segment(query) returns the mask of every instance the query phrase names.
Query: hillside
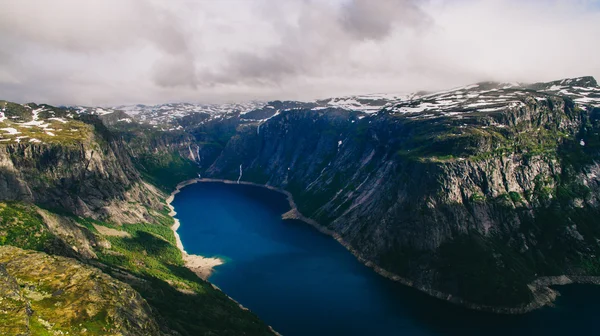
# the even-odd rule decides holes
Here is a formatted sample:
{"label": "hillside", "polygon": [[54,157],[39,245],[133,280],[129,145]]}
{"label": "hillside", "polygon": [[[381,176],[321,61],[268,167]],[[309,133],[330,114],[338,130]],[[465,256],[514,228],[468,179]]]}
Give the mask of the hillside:
{"label": "hillside", "polygon": [[[216,160],[203,166],[203,176],[236,180],[243,169],[242,180],[279,187],[292,193],[302,213],[332,232],[360,257],[380,267],[381,272],[439,297],[452,297],[452,301],[473,307],[498,311],[520,311],[541,303],[527,285],[540,276],[563,275],[598,275],[598,228],[593,220],[598,214],[599,183],[597,174],[598,138],[600,110],[595,94],[599,89],[595,82],[571,80],[575,86],[555,89],[551,83],[538,90],[523,86],[509,88],[504,85],[488,83],[432,94],[425,94],[388,107],[374,114],[338,109],[297,109],[284,111],[261,123],[241,123]],[[202,125],[189,130],[204,137],[209,128]]]}
{"label": "hillside", "polygon": [[[524,312],[548,303],[556,295],[545,286],[553,283],[552,276],[568,275],[576,281],[593,282],[600,273],[600,229],[593,220],[600,214],[600,180],[598,158],[600,143],[600,88],[592,77],[585,77],[548,83],[524,84],[481,83],[441,92],[404,95],[369,95],[304,102],[277,101],[241,109],[233,106],[207,111],[188,106],[188,112],[177,115],[146,113],[144,109],[70,108],[3,102],[0,126],[0,243],[28,250],[16,254],[37,251],[73,259],[69,263],[102,272],[104,280],[132,288],[140,305],[150,307],[143,320],[164,334],[193,335],[208,333],[223,335],[270,334],[270,328],[186,268],[170,227],[173,223],[165,203],[166,196],[180,182],[197,176],[254,182],[286,190],[292,194],[301,213],[337,239],[379,273],[443,299],[473,308],[502,312]],[[2,293],[23,303],[12,308],[26,314],[28,301],[14,284],[22,276],[7,268],[2,277],[8,283]],[[59,259],[39,257],[50,265]]]}
{"label": "hillside", "polygon": [[[1,133],[0,156],[0,245],[13,246],[27,251],[5,248],[1,252],[5,269],[3,293],[21,303],[2,306],[3,311],[18,311],[22,317],[18,333],[37,335],[56,333],[84,334],[83,328],[94,334],[116,335],[193,335],[204,334],[237,335],[241,333],[252,335],[272,334],[269,328],[250,312],[242,309],[224,294],[186,268],[171,228],[174,222],[168,214],[165,199],[176,183],[195,175],[195,167],[171,148],[180,139],[186,147],[185,137],[165,137],[161,134],[144,133],[145,137],[129,141],[122,133],[110,131],[97,116],[73,113],[71,109],[44,107],[38,111],[32,104],[22,105],[8,103],[3,112],[8,120],[2,120],[11,131]],[[84,130],[75,137],[51,125],[55,118],[60,118],[59,124]],[[2,317],[0,327],[9,327],[13,324]],[[41,141],[24,141],[20,133]],[[47,305],[68,307],[68,311],[60,311]],[[72,259],[49,257],[33,250]],[[54,280],[68,274],[69,281]]]}

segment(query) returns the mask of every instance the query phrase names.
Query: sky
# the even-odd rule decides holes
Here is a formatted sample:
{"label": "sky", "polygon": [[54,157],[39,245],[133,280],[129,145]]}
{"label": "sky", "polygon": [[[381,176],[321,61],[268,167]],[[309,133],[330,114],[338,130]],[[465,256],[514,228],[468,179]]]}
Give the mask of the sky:
{"label": "sky", "polygon": [[600,0],[168,0],[0,0],[0,98],[21,103],[32,102],[65,105],[111,106],[138,103],[197,102],[212,103],[280,99],[306,100],[355,94],[380,93],[407,93],[422,90],[437,90],[484,81],[523,82],[527,83],[590,75],[600,78]]}

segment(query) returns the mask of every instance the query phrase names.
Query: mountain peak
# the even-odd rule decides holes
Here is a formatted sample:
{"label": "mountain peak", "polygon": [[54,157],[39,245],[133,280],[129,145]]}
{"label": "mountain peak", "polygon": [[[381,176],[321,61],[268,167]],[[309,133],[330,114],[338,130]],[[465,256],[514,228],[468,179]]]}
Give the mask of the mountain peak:
{"label": "mountain peak", "polygon": [[572,87],[591,88],[595,88],[599,86],[596,80],[593,76],[585,76],[583,77],[567,78],[550,82],[546,82],[536,83],[528,86],[529,88],[537,90],[547,90],[553,87]]}
{"label": "mountain peak", "polygon": [[562,79],[561,84],[565,85],[583,87],[597,87],[598,85],[597,81],[596,80],[593,76],[586,76],[582,77],[574,78]]}

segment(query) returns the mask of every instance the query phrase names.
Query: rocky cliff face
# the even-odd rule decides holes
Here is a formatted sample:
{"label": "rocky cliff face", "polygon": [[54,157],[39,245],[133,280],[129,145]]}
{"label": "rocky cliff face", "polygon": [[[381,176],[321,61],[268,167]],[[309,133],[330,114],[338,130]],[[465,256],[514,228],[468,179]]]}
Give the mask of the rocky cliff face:
{"label": "rocky cliff face", "polygon": [[[423,93],[381,101],[360,110],[344,108],[356,98],[319,104],[271,103],[253,113],[191,116],[169,121],[168,125],[138,125],[121,113],[102,115],[103,125],[96,116],[72,115],[73,111],[45,106],[4,104],[0,138],[0,201],[23,201],[85,217],[120,223],[157,222],[167,225],[160,200],[164,195],[144,180],[167,192],[184,179],[201,176],[261,183],[284,189],[292,193],[301,212],[338,236],[360,258],[379,267],[379,271],[435,295],[475,307],[527,307],[534,300],[553,296],[529,286],[540,276],[577,275],[600,275],[600,228],[595,223],[599,212],[600,89],[592,78],[581,79],[523,86],[509,84],[485,83],[433,94]],[[26,232],[28,248],[70,255],[125,269],[136,276],[120,274],[147,298],[181,333],[212,329],[192,324],[199,316],[172,316],[164,301],[175,296],[174,305],[204,304],[203,299],[183,297],[180,291],[211,291],[187,274],[173,286],[172,272],[161,273],[182,266],[179,253],[151,254],[151,245],[171,240],[171,232],[143,225],[120,237],[101,237],[94,225],[113,225],[66,218],[45,210],[36,210],[44,225],[21,222],[12,214],[2,223],[1,243],[24,244],[19,235]],[[269,333],[251,315],[243,315],[223,301],[218,303],[228,314],[241,316],[234,329]],[[50,249],[32,232],[38,227],[58,238]],[[137,275],[153,282],[155,289],[137,284]],[[9,210],[20,207],[9,202]]]}
{"label": "rocky cliff face", "polygon": [[88,120],[87,132],[81,133],[81,137],[71,141],[54,141],[49,143],[37,142],[10,142],[0,146],[0,201],[23,201],[36,203],[46,207],[63,209],[81,216],[102,219],[110,219],[116,222],[131,223],[153,220],[148,209],[162,209],[156,190],[142,182],[140,174],[133,164],[123,141],[112,137],[108,131],[97,121]]}
{"label": "rocky cliff face", "polygon": [[240,125],[218,158],[206,171],[207,176],[235,180],[240,179],[286,189],[292,193],[301,212],[342,237],[361,257],[405,278],[413,285],[425,290],[441,291],[477,304],[514,307],[529,303],[533,296],[526,285],[540,275],[581,274],[596,274],[599,231],[593,220],[598,214],[599,180],[596,159],[598,152],[598,109],[577,107],[569,97],[522,92],[517,102],[483,112],[479,109],[466,109],[457,116],[448,111],[399,114],[392,109],[369,115],[343,110],[294,110],[282,112],[264,122]]}
{"label": "rocky cliff face", "polygon": [[[75,115],[73,110],[32,104],[22,105],[0,102],[2,113],[0,127],[0,333],[12,335],[70,334],[119,335],[241,335],[272,335],[272,330],[249,311],[242,309],[224,294],[186,268],[172,230],[173,220],[168,214],[165,191],[171,191],[175,184],[196,176],[198,149],[190,135],[180,131],[162,131],[123,120],[124,115]],[[32,251],[44,251],[52,256]]]}

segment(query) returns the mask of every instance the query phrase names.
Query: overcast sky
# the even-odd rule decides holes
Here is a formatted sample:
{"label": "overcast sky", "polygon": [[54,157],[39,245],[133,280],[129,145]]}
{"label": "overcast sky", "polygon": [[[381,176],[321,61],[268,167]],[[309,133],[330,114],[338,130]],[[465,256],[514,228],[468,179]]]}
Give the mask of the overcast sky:
{"label": "overcast sky", "polygon": [[20,102],[44,102],[54,104],[113,105],[136,103],[191,102],[224,102],[275,99],[308,99],[360,93],[394,93],[441,89],[486,80],[532,82],[588,75],[600,76],[600,0],[168,0],[0,0],[0,98]]}

